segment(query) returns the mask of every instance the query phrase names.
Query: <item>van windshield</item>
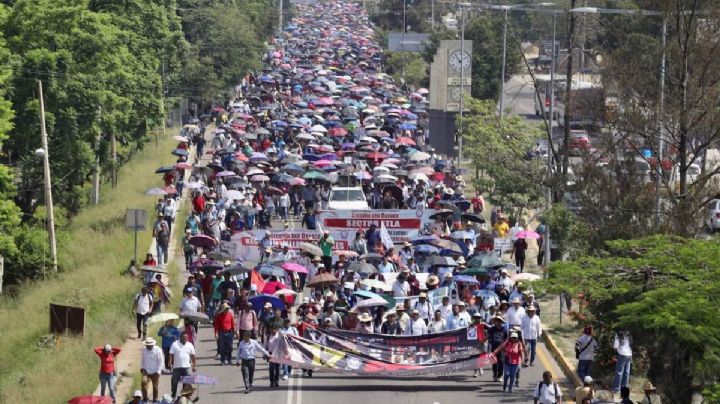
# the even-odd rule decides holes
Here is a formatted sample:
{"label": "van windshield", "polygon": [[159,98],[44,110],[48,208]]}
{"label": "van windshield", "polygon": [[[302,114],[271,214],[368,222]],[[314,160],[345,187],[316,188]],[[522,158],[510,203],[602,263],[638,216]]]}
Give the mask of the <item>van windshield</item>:
{"label": "van windshield", "polygon": [[330,201],[364,201],[365,199],[362,190],[333,190],[330,196]]}

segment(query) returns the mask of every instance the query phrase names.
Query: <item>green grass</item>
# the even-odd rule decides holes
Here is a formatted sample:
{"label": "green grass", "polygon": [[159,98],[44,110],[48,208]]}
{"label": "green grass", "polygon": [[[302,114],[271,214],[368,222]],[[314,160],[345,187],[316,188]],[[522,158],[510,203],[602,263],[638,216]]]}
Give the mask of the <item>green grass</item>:
{"label": "green grass", "polygon": [[[91,347],[109,343],[115,345],[121,344],[132,324],[132,295],[138,291],[141,283],[120,275],[133,256],[133,234],[124,228],[124,215],[127,208],[146,208],[150,215],[148,226],[152,226],[152,214],[156,197],[144,196],[144,190],[162,184],[162,178],[153,172],[158,166],[174,162],[175,158],[169,154],[175,144],[171,137],[175,131],[168,131],[168,136],[161,138],[158,146],[151,142],[120,170],[118,189],[103,186],[100,205],[85,208],[68,226],[66,240],[58,254],[64,271],[46,281],[24,285],[16,298],[0,298],[0,396],[0,402],[63,403],[73,396],[92,393],[97,385],[98,360]],[[49,332],[48,306],[50,302],[86,307],[86,329],[84,338],[60,337],[53,343],[42,344]],[[141,261],[151,241],[151,231],[139,232],[138,249]]]}

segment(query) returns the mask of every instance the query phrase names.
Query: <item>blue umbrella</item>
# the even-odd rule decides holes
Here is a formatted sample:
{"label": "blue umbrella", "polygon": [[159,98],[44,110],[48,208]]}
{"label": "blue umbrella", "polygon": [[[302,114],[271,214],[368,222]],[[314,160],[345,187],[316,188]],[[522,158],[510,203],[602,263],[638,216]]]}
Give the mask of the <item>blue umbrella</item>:
{"label": "blue umbrella", "polygon": [[419,252],[428,254],[432,254],[434,253],[436,254],[440,252],[440,249],[434,246],[425,244],[420,244],[422,245],[417,245],[415,248],[415,252]]}
{"label": "blue umbrella", "polygon": [[413,239],[411,241],[414,245],[425,244],[426,244],[438,239],[436,236],[421,236]]}
{"label": "blue umbrella", "polygon": [[282,300],[278,297],[273,295],[268,295],[264,294],[250,297],[248,300],[252,305],[254,310],[257,312],[261,311],[265,303],[271,303],[274,309],[284,309],[285,305]]}
{"label": "blue umbrella", "polygon": [[375,293],[369,291],[359,290],[360,291],[355,291],[352,295],[357,296],[367,299],[374,298],[382,298],[383,297]]}
{"label": "blue umbrella", "polygon": [[471,276],[465,275],[457,275],[453,278],[454,282],[455,282],[478,284],[480,283],[478,280]]}
{"label": "blue umbrella", "polygon": [[172,151],[171,154],[177,156],[185,156],[185,157],[189,155],[189,152],[186,150],[180,149],[176,149]]}
{"label": "blue umbrella", "polygon": [[263,264],[257,267],[258,272],[262,275],[269,276],[273,276],[284,277],[286,274],[282,268],[278,266],[266,264]]}
{"label": "blue umbrella", "polygon": [[414,124],[407,123],[400,125],[400,127],[403,130],[416,130],[417,128],[418,127]]}
{"label": "blue umbrella", "polygon": [[319,156],[315,154],[303,154],[303,159],[312,162],[320,160],[320,156]]}

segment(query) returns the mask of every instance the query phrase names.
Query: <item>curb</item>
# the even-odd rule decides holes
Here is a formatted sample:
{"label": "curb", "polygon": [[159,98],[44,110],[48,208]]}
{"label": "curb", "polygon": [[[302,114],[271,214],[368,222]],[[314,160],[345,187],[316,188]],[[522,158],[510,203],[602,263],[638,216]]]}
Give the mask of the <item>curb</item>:
{"label": "curb", "polygon": [[550,336],[548,332],[543,332],[542,337],[545,343],[546,347],[555,360],[558,365],[565,375],[567,379],[571,381],[576,387],[582,386],[581,380],[570,364],[568,360],[564,357],[557,347],[554,341]]}

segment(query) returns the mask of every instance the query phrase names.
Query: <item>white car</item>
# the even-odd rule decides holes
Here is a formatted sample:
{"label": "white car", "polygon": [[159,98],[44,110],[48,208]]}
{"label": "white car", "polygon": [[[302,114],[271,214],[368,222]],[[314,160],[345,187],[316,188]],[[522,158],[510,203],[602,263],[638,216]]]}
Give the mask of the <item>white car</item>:
{"label": "white car", "polygon": [[708,208],[706,212],[705,223],[706,227],[712,232],[717,232],[720,228],[720,199],[712,199],[707,205]]}
{"label": "white car", "polygon": [[368,210],[370,209],[363,191],[361,187],[337,187],[332,188],[329,196],[328,209],[333,210]]}

